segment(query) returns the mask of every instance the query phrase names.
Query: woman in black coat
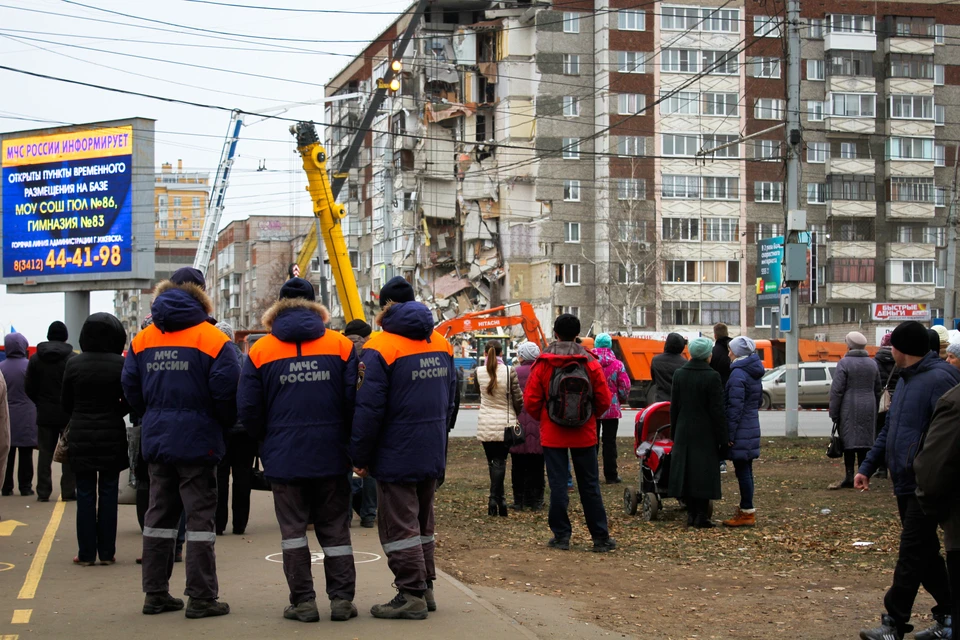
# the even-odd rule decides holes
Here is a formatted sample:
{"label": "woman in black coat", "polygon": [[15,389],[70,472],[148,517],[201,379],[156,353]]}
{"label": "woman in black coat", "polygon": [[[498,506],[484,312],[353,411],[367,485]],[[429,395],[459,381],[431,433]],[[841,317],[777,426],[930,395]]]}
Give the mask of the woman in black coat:
{"label": "woman in black coat", "polygon": [[79,342],[83,353],[69,360],[65,371],[62,390],[62,407],[70,418],[67,439],[69,460],[76,474],[77,496],[77,533],[79,552],[74,562],[83,566],[93,566],[98,556],[102,565],[115,563],[119,482],[120,472],[129,467],[126,428],[123,418],[129,410],[121,388],[121,374],[124,362],[122,353],[126,340],[126,334],[119,320],[109,313],[94,313],[83,324]]}

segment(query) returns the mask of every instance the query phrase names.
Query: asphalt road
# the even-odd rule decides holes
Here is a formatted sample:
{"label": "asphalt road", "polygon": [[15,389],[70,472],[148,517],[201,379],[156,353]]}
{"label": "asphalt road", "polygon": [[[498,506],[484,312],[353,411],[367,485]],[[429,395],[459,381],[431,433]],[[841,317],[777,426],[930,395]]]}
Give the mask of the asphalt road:
{"label": "asphalt road", "polygon": [[[800,412],[799,433],[800,437],[829,437],[832,424],[826,411],[805,410]],[[768,437],[785,435],[785,411],[760,411],[761,434]],[[462,409],[459,414],[456,426],[452,433],[453,437],[475,437],[477,429],[477,419],[478,411],[474,409]],[[618,435],[626,437],[632,435],[637,412],[629,409],[621,420]]]}

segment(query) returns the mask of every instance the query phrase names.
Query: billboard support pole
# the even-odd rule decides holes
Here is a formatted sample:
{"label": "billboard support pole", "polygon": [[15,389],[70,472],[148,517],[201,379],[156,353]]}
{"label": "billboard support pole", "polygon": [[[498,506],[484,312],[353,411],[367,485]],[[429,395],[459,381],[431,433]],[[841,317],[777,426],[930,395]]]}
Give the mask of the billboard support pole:
{"label": "billboard support pole", "polygon": [[81,329],[85,321],[90,314],[90,291],[68,291],[64,293],[64,323],[66,324],[69,336],[72,344],[78,347]]}
{"label": "billboard support pole", "polygon": [[789,282],[791,276],[789,243],[798,241],[797,230],[792,229],[791,216],[800,207],[800,152],[802,139],[800,125],[800,62],[801,58],[800,19],[800,0],[788,0],[786,8],[787,66],[787,93],[786,136],[787,168],[786,174],[787,218],[784,240],[785,275],[790,289],[789,298],[790,313],[793,318],[786,332],[786,395],[785,436],[797,438],[799,429],[798,397],[799,385],[798,349],[799,323],[798,304],[799,300],[798,291],[800,282]]}

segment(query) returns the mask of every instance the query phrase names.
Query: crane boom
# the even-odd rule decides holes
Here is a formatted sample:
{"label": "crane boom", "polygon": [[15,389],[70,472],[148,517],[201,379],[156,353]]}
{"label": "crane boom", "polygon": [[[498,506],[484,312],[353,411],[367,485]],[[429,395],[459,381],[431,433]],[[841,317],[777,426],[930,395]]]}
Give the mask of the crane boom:
{"label": "crane boom", "polygon": [[[297,139],[297,150],[301,156],[304,170],[308,180],[307,190],[311,196],[314,215],[319,219],[320,233],[323,239],[346,321],[357,319],[366,321],[364,311],[340,222],[346,214],[344,205],[335,203],[326,168],[326,151],[319,142],[315,126],[309,122],[301,122],[289,129]],[[307,273],[309,262],[317,249],[318,241],[315,233],[309,233],[297,259],[301,273]]]}
{"label": "crane boom", "polygon": [[[463,333],[467,333],[490,328],[521,325],[528,341],[535,342],[542,349],[547,348],[547,342],[540,323],[532,306],[528,302],[522,301],[516,304],[501,306],[489,309],[467,313],[463,315],[443,322],[436,327],[436,331],[446,338]],[[510,308],[518,305],[521,311],[519,316],[498,315]]]}
{"label": "crane boom", "polygon": [[217,232],[224,207],[225,194],[229,184],[230,174],[234,160],[240,131],[243,124],[240,110],[232,110],[231,119],[225,139],[217,172],[207,205],[201,237],[193,267],[205,273],[209,265],[217,238]]}

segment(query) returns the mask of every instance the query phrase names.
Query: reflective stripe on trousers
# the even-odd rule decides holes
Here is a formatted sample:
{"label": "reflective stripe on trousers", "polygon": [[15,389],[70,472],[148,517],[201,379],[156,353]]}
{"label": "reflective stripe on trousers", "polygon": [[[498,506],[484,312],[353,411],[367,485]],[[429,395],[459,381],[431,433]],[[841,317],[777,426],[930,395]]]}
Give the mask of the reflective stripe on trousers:
{"label": "reflective stripe on trousers", "polygon": [[145,526],[143,529],[142,535],[146,537],[169,539],[177,539],[178,529],[164,529]]}
{"label": "reflective stripe on trousers", "polygon": [[308,540],[306,536],[297,538],[282,540],[281,545],[282,550],[289,550],[308,547]]}
{"label": "reflective stripe on trousers", "polygon": [[187,530],[185,534],[185,540],[188,542],[208,542],[213,543],[216,539],[216,534],[213,532],[200,532]]}
{"label": "reflective stripe on trousers", "polygon": [[423,544],[421,536],[415,536],[403,540],[392,542],[382,544],[382,547],[385,553],[389,554],[394,552],[419,546]]}
{"label": "reflective stripe on trousers", "polygon": [[322,550],[325,557],[352,556],[353,554],[353,550],[352,545],[342,545],[340,546],[336,546],[322,547]]}

